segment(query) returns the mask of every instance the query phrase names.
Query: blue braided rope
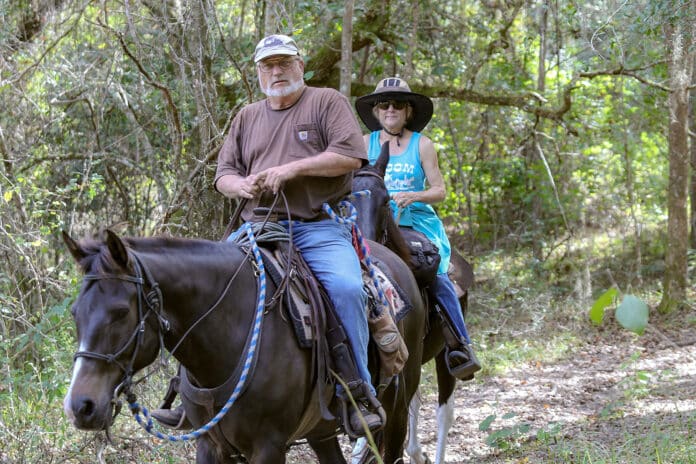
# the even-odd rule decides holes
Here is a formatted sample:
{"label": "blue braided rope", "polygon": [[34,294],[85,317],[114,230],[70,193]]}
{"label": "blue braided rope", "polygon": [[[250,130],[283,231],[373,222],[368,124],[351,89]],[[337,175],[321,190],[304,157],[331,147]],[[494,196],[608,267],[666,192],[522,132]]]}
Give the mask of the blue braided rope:
{"label": "blue braided rope", "polygon": [[347,196],[347,200],[342,200],[338,203],[339,213],[334,212],[327,202],[322,205],[323,210],[335,221],[342,224],[350,224],[356,233],[362,257],[361,260],[365,265],[377,291],[381,303],[384,309],[388,309],[389,305],[378,278],[363,236],[357,224],[357,211],[355,207],[349,200],[361,197],[368,197],[372,194],[368,189],[362,191],[354,192]]}
{"label": "blue braided rope", "polygon": [[239,380],[229,399],[222,408],[209,422],[193,432],[180,435],[168,435],[154,429],[154,424],[146,407],[142,407],[135,401],[129,403],[129,407],[137,422],[149,433],[158,438],[172,442],[178,442],[196,439],[205,434],[223,418],[240,395],[245,384],[254,358],[260,333],[262,317],[264,310],[266,294],[266,281],[264,264],[250,224],[244,223],[254,257],[259,269],[259,288],[258,303],[252,333],[252,337]]}

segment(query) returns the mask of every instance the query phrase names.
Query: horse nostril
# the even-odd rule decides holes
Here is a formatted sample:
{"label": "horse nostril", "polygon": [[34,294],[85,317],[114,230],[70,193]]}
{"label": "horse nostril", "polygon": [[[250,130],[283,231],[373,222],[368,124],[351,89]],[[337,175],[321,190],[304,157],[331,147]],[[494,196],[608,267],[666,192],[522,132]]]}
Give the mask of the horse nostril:
{"label": "horse nostril", "polygon": [[73,400],[73,409],[75,416],[80,417],[86,418],[91,416],[95,411],[95,403],[88,397],[81,396]]}

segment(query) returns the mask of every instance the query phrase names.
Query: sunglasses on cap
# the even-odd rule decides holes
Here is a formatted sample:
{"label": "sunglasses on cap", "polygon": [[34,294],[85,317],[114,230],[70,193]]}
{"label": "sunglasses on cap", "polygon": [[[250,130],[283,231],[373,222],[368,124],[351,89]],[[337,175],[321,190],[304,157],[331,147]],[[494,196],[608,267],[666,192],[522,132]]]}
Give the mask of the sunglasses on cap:
{"label": "sunglasses on cap", "polygon": [[380,102],[375,105],[379,110],[388,110],[390,106],[397,110],[401,110],[407,107],[410,104],[406,101],[400,101],[390,100],[388,101],[384,101]]}

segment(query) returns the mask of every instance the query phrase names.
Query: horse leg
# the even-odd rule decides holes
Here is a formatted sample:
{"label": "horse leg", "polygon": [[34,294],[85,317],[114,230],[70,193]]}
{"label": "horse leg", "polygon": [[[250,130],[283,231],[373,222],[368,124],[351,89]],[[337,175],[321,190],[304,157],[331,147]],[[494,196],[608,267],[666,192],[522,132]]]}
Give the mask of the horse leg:
{"label": "horse leg", "polygon": [[454,394],[456,378],[451,375],[447,367],[444,349],[436,356],[436,369],[438,388],[438,406],[437,415],[438,427],[436,457],[435,464],[445,464],[445,459],[448,433],[452,425],[454,417]]}
{"label": "horse leg", "polygon": [[427,464],[430,462],[426,454],[422,451],[422,447],[418,435],[418,429],[419,411],[421,404],[420,389],[414,395],[410,403],[409,408],[408,445],[407,446],[406,451],[410,458],[410,462],[413,464]]}
{"label": "horse leg", "polygon": [[249,460],[249,464],[286,464],[286,448],[284,444],[279,446],[270,442],[266,442],[261,446],[256,448]]}
{"label": "horse leg", "polygon": [[[393,409],[383,433],[382,442],[384,449],[384,464],[402,463],[404,448],[404,443],[407,434],[408,412],[408,407],[397,407]],[[396,401],[408,401],[408,398],[399,397]]]}
{"label": "horse leg", "polygon": [[196,444],[196,464],[238,464],[246,461],[239,461],[229,456],[223,456],[218,450],[213,442],[208,437],[204,436],[197,439]]}
{"label": "horse leg", "polygon": [[307,441],[316,454],[320,464],[347,464],[337,439],[334,437],[330,439],[322,438],[309,438],[308,436]]}

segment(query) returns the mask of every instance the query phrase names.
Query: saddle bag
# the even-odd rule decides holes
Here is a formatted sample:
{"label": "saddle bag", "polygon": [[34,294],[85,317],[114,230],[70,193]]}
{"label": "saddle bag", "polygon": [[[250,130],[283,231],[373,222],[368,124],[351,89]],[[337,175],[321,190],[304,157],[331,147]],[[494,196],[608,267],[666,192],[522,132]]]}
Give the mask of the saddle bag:
{"label": "saddle bag", "polygon": [[407,347],[390,312],[389,308],[384,308],[380,315],[368,315],[368,324],[371,335],[377,346],[380,360],[380,383],[384,383],[389,379],[403,370],[409,355]]}
{"label": "saddle bag", "polygon": [[428,286],[435,279],[441,259],[438,247],[427,238],[424,234],[409,227],[399,227],[401,233],[410,249],[410,261],[409,265],[420,287]]}

